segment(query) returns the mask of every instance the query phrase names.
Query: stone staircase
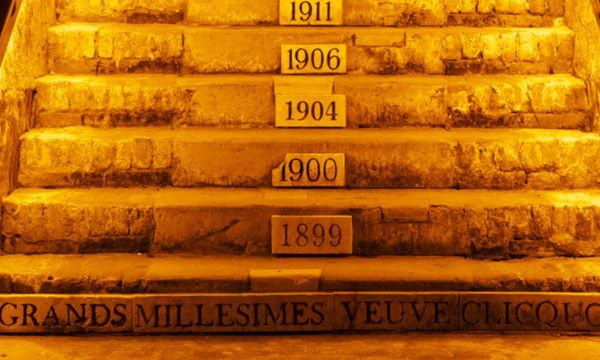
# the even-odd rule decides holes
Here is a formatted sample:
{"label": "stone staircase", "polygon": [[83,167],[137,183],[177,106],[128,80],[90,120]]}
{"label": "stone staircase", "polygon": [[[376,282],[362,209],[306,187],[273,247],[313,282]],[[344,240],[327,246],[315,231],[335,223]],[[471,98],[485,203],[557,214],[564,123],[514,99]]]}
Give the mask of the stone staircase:
{"label": "stone staircase", "polygon": [[[97,1],[57,0],[58,23],[49,30],[48,62],[51,73],[37,80],[31,130],[22,137],[17,189],[3,200],[0,289],[7,293],[6,320],[0,316],[0,332],[132,332],[147,333],[378,330],[475,331],[597,331],[600,321],[598,282],[600,246],[600,136],[593,132],[591,106],[585,82],[573,76],[574,32],[563,24],[564,3],[560,0],[465,1],[451,0],[344,0],[342,26],[279,26],[279,0],[157,0]],[[273,257],[271,218],[275,216],[352,216],[353,257]],[[347,129],[276,129],[276,95],[289,88],[346,96]],[[345,187],[275,189],[271,178],[289,154],[345,154]],[[342,44],[347,46],[347,75],[291,76],[281,75],[281,46],[288,44]]]}

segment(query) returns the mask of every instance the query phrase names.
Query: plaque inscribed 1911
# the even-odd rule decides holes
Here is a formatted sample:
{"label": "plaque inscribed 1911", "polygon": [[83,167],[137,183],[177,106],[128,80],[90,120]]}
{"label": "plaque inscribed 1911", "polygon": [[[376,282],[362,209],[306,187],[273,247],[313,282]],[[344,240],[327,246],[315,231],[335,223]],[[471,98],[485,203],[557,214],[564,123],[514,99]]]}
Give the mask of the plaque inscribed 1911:
{"label": "plaque inscribed 1911", "polygon": [[345,154],[333,153],[321,153],[319,154],[309,153],[303,154],[287,154],[283,163],[272,171],[272,183],[273,187],[289,188],[295,187],[300,188],[328,188],[345,187],[346,183],[345,174]]}
{"label": "plaque inscribed 1911", "polygon": [[352,216],[286,216],[274,215],[271,222],[272,244],[272,253],[278,255],[351,255],[353,250],[353,241]]}
{"label": "plaque inscribed 1911", "polygon": [[345,74],[347,71],[347,46],[344,44],[319,44],[307,44],[303,45],[282,45],[281,64],[281,70],[282,74]]}
{"label": "plaque inscribed 1911", "polygon": [[346,95],[284,95],[276,95],[276,127],[285,128],[345,128],[347,124],[346,111]]}
{"label": "plaque inscribed 1911", "polygon": [[343,21],[343,0],[280,0],[280,25],[303,25],[307,26],[314,25],[325,26],[330,25],[342,25]]}

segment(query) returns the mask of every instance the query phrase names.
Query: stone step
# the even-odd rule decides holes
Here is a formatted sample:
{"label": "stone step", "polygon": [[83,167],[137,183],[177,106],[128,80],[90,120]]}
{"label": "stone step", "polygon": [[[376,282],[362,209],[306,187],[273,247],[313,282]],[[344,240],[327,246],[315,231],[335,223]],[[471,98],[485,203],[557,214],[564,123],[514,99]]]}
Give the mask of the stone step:
{"label": "stone step", "polygon": [[[503,127],[589,129],[589,110],[585,82],[570,75],[418,76],[399,76],[354,75],[329,77],[334,94],[347,95],[348,127],[366,127],[430,126],[437,127]],[[275,83],[298,81],[299,87],[303,89],[298,77],[262,75],[211,75],[205,76],[145,75],[79,76],[51,75],[38,79],[35,110],[37,127],[56,127],[86,125],[99,127],[148,125],[242,127],[273,127],[275,123]]]}
{"label": "stone step", "polygon": [[153,185],[185,187],[199,186],[272,187],[272,171],[281,167],[287,154],[317,153],[343,153],[346,157],[346,186],[352,188],[556,189],[597,187],[600,183],[600,135],[572,130],[509,129],[457,129],[453,130],[413,128],[393,129],[342,129],[338,130],[310,129],[257,129],[251,130],[188,128],[140,127],[101,129],[86,127],[35,129],[22,136],[19,181],[22,187],[123,186]]}
{"label": "stone step", "polygon": [[524,259],[505,261],[477,260],[454,257],[418,257],[404,256],[328,258],[291,258],[236,256],[149,256],[132,254],[109,254],[57,255],[45,254],[41,255],[3,255],[0,259],[0,294],[31,295],[56,294],[153,294],[170,293],[179,294],[202,293],[244,293],[252,291],[250,270],[259,269],[269,270],[292,269],[322,269],[317,289],[322,292],[381,291],[438,291],[471,292],[475,291],[498,292],[572,292],[581,293],[600,292],[600,285],[596,279],[600,266],[600,258],[566,258]]}
{"label": "stone step", "polygon": [[52,27],[49,31],[49,62],[51,71],[57,73],[134,73],[138,72],[193,73],[280,73],[281,44],[348,44],[348,69],[350,73],[388,74],[420,73],[456,75],[470,73],[495,73],[528,74],[571,73],[574,48],[574,33],[565,26],[546,28],[487,28],[483,29],[466,27],[427,28],[307,27],[204,27],[162,24],[69,23]]}
{"label": "stone step", "polygon": [[576,354],[579,360],[595,360],[600,350],[600,343],[595,336],[558,336],[554,334],[471,334],[459,333],[425,334],[364,333],[360,334],[297,334],[281,336],[276,334],[247,336],[221,335],[204,336],[190,335],[166,336],[129,336],[125,335],[64,337],[58,336],[3,336],[0,340],[0,347],[7,358],[36,360],[59,359],[81,359],[83,353],[86,359],[100,359],[105,358],[125,360],[133,360],[141,358],[158,359],[193,359],[197,358],[220,359],[228,357],[232,359],[260,360],[284,357],[289,360],[303,360],[315,353],[319,360],[338,360],[363,359],[394,360],[398,359],[417,360],[446,358],[451,359],[486,359],[507,360],[564,359]]}
{"label": "stone step", "polygon": [[[148,258],[141,256],[112,254],[95,256],[8,256],[0,258],[3,295],[0,299],[3,314],[9,315],[0,324],[0,333],[126,333],[149,334],[242,332],[381,331],[493,331],[596,332],[600,318],[599,299],[598,289],[596,275],[600,267],[598,259],[556,259],[501,262],[477,261],[454,258],[400,258],[390,257],[363,259],[283,259],[236,257],[180,258]],[[298,273],[320,271],[309,291],[292,291],[298,287],[306,287],[306,283],[285,277],[267,282],[268,291],[261,291],[257,271],[282,274],[291,267]]]}
{"label": "stone step", "polygon": [[[471,1],[441,0],[397,0],[384,2],[375,0],[343,0],[343,24],[357,26],[401,26],[414,25],[433,26],[456,25],[483,26],[541,26],[550,25],[554,19],[564,15],[564,0],[542,0],[534,1],[524,0],[502,1],[498,2],[489,0]],[[225,0],[144,0],[83,2],[74,0],[57,0],[58,19],[63,22],[80,21],[114,21],[132,23],[180,23],[210,25],[279,25],[279,0]]]}
{"label": "stone step", "polygon": [[495,259],[504,259],[513,257],[586,256],[600,256],[600,206],[600,193],[596,191],[548,191],[422,190],[296,190],[204,188],[200,189],[151,188],[115,189],[19,189],[3,200],[3,253],[90,253],[107,252],[200,254],[271,255],[271,216],[276,215],[349,215],[353,216],[354,254],[359,256],[386,255],[462,256]]}

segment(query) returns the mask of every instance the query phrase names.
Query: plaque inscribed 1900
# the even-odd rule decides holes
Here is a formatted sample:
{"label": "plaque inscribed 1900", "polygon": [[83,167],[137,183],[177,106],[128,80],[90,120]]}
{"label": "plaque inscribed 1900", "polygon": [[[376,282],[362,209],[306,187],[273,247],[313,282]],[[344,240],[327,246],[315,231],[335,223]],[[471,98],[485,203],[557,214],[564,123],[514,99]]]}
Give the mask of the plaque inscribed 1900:
{"label": "plaque inscribed 1900", "polygon": [[280,25],[303,25],[307,26],[314,25],[342,25],[343,21],[342,15],[343,13],[343,0],[280,0]]}
{"label": "plaque inscribed 1900", "polygon": [[282,74],[345,74],[347,71],[347,46],[344,44],[324,45],[326,44],[318,45],[307,44],[305,45],[282,45],[281,70]]}
{"label": "plaque inscribed 1900", "polygon": [[345,174],[345,154],[320,153],[322,154],[305,153],[307,154],[287,154],[283,163],[272,171],[272,183],[273,187],[292,188],[290,187],[307,188],[316,188],[320,187],[325,188],[344,187],[346,183]]}
{"label": "plaque inscribed 1900", "polygon": [[345,128],[347,123],[346,114],[346,95],[284,95],[276,95],[276,127],[299,128]]}
{"label": "plaque inscribed 1900", "polygon": [[274,215],[271,222],[272,244],[272,253],[278,255],[351,255],[353,250],[352,216],[284,216]]}

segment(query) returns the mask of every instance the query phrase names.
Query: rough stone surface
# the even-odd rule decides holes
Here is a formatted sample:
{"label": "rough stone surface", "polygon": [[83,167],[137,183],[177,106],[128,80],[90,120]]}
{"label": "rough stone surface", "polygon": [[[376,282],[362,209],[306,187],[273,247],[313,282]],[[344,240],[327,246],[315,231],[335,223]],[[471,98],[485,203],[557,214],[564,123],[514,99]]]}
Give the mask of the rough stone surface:
{"label": "rough stone surface", "polygon": [[192,358],[267,360],[276,360],[284,356],[288,359],[301,360],[311,357],[327,360],[349,360],[358,359],[373,360],[388,359],[427,360],[440,358],[451,359],[540,360],[572,357],[575,353],[580,360],[595,360],[600,349],[600,342],[596,337],[548,336],[535,335],[443,334],[380,334],[340,335],[321,334],[317,335],[273,336],[204,336],[134,337],[113,336],[109,337],[3,337],[0,341],[1,352],[8,358],[39,360],[95,360],[99,358],[136,359],[142,356],[149,359],[175,358],[179,359]]}
{"label": "rough stone surface", "polygon": [[15,187],[16,169],[18,155],[19,137],[30,127],[30,119],[31,103],[35,78],[47,73],[46,40],[48,27],[54,23],[54,0],[24,0],[21,5],[20,12],[0,70],[0,195],[4,195],[10,192]]}
{"label": "rough stone surface", "polygon": [[600,180],[600,137],[596,134],[567,130],[456,129],[451,131],[440,129],[347,129],[337,131],[334,138],[328,130],[286,130],[272,129],[250,130],[140,128],[99,129],[84,127],[71,127],[58,129],[34,129],[22,138],[19,183],[25,187],[108,186],[172,185],[182,187],[198,186],[269,187],[272,182],[272,170],[282,163],[287,153],[346,153],[346,185],[351,188],[379,187],[404,188],[572,189],[597,187]]}
{"label": "rough stone surface", "polygon": [[361,28],[343,27],[334,29],[281,27],[199,27],[153,24],[114,26],[110,24],[72,23],[53,27],[50,31],[49,44],[50,69],[55,73],[127,73],[148,71],[172,73],[274,73],[280,72],[281,44],[313,43],[342,44],[348,45],[348,69],[350,73],[385,74],[425,73],[454,75],[473,73],[542,74],[555,73],[571,73],[574,44],[572,31],[564,26],[548,28],[488,28],[484,30],[466,27],[428,28]]}
{"label": "rough stone surface", "polygon": [[302,258],[251,257],[229,256],[158,256],[150,257],[131,254],[97,254],[93,255],[7,255],[0,257],[0,293],[29,295],[36,294],[117,294],[206,293],[237,293],[250,291],[249,269],[267,269],[322,269],[320,285],[323,292],[437,291],[537,292],[599,292],[600,286],[596,280],[600,265],[598,258],[565,258],[529,259],[505,261],[473,260],[457,257],[394,257]]}
{"label": "rough stone surface", "polygon": [[[569,129],[589,129],[591,124],[585,84],[580,80],[568,75],[506,76],[491,76],[442,77],[438,76],[342,76],[333,78],[333,92],[347,97],[348,127],[387,127],[408,126],[562,128]],[[272,77],[268,75],[221,75],[199,76],[151,75],[75,76],[52,75],[38,80],[35,101],[36,127],[55,127],[84,125],[98,127],[151,125],[241,127],[273,127],[275,123],[274,86],[289,77]],[[305,85],[287,90],[296,93],[304,90]]]}
{"label": "rough stone surface", "polygon": [[569,256],[596,256],[600,255],[598,215],[599,195],[595,192],[542,192],[406,190],[333,191],[329,190],[285,191],[250,189],[165,189],[161,190],[139,189],[41,190],[17,190],[4,200],[4,251],[8,253],[81,252],[117,251],[166,253],[239,254],[270,255],[271,215],[352,215],[354,228],[354,255],[457,255],[486,258]]}
{"label": "rough stone surface", "polygon": [[600,36],[600,27],[590,1],[585,1],[567,0],[565,19],[567,23],[575,31],[576,45],[574,59],[574,69],[577,76],[585,80],[587,87],[590,101],[593,105],[593,127],[596,132],[600,129],[600,61],[598,57],[600,53],[600,44],[597,40]]}
{"label": "rough stone surface", "polygon": [[[551,24],[554,19],[564,14],[563,0],[517,0],[507,1],[485,0],[460,1],[454,0],[396,0],[383,2],[376,0],[345,0],[343,7],[343,25],[372,26],[404,26],[411,25],[432,26],[455,25],[482,26],[542,26]],[[131,23],[156,22],[163,23],[184,23],[208,25],[277,25],[279,21],[279,0],[165,0],[89,1],[84,4],[75,0],[58,0],[57,10],[60,21],[117,21]]]}

